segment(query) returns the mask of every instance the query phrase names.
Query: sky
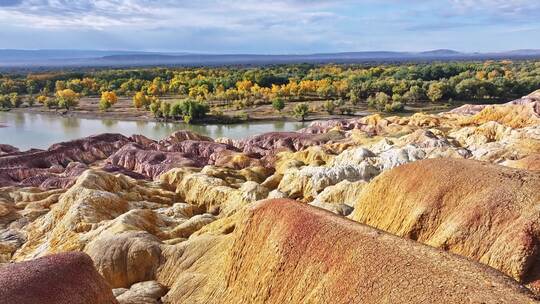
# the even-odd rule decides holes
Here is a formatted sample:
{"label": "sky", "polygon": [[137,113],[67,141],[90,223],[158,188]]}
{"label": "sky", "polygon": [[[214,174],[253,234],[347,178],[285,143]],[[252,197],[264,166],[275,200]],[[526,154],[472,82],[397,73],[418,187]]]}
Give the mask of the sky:
{"label": "sky", "polygon": [[73,49],[221,53],[288,54],[386,50],[391,51],[421,51],[437,49],[451,49],[467,52],[482,52],[521,49],[540,49],[540,0],[314,0],[283,0],[277,1],[255,0],[9,0],[0,0],[0,49]]}

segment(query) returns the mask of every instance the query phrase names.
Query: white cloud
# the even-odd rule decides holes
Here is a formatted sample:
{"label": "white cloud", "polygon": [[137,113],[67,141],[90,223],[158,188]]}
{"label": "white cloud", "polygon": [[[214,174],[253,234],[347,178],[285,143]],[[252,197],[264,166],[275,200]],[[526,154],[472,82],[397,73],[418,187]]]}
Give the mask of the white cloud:
{"label": "white cloud", "polygon": [[540,1],[536,0],[450,0],[454,7],[462,13],[473,12],[483,12],[486,14],[495,14],[501,16],[525,17],[530,16],[536,18],[539,16],[533,12],[540,12]]}
{"label": "white cloud", "polygon": [[[501,43],[500,34],[502,30],[533,29],[540,27],[540,0],[279,0],[275,1],[255,0],[0,0],[0,35],[1,47],[40,48],[81,48],[179,50],[217,52],[252,52],[263,53],[344,51],[389,49],[404,50],[419,50],[431,48],[451,48],[480,50],[489,47],[488,39]],[[519,30],[518,35],[505,38],[520,42],[517,37],[533,36],[533,31]],[[530,47],[535,47],[539,42],[530,43],[533,39],[519,38]]]}
{"label": "white cloud", "polygon": [[334,17],[334,13],[324,10],[332,4],[324,1],[273,1],[272,3],[252,0],[242,1],[205,0],[199,1],[166,0],[162,1],[136,0],[27,0],[18,5],[0,8],[0,20],[6,23],[15,24],[24,24],[25,27],[46,28],[80,27],[94,29],[104,29],[123,26],[144,29],[163,27],[173,28],[182,27],[203,27],[237,28],[244,26],[256,27],[260,24],[265,25],[270,23],[288,25],[313,23],[324,18]]}

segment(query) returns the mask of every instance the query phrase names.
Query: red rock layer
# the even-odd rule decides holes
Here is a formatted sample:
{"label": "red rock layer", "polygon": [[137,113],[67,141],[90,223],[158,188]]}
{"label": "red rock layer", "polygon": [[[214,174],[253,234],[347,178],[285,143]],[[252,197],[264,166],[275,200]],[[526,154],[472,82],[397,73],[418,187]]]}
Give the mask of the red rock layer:
{"label": "red rock layer", "polygon": [[54,255],[14,264],[5,264],[0,267],[0,304],[102,304],[113,304],[117,302],[113,295],[110,287],[96,270],[90,257],[83,253],[74,252]]}
{"label": "red rock layer", "polygon": [[[178,249],[181,253],[180,260],[168,256],[160,276],[172,287],[166,298],[166,303],[506,303],[535,303],[527,291],[508,277],[493,269],[460,257],[356,223],[317,208],[290,200],[267,200],[254,205],[245,212],[227,241],[212,241],[207,237],[193,240]],[[178,270],[179,276],[173,275]]]}

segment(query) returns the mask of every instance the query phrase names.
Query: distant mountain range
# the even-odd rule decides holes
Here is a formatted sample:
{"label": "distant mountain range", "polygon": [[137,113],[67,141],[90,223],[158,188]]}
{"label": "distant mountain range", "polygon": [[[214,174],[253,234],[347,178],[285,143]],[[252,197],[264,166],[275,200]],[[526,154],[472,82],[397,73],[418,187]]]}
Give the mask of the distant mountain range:
{"label": "distant mountain range", "polygon": [[22,50],[0,49],[0,69],[30,68],[94,67],[151,66],[177,66],[230,65],[260,65],[290,63],[347,63],[380,62],[425,61],[447,60],[478,60],[491,59],[540,58],[540,50],[528,49],[503,52],[483,53],[464,53],[453,50],[443,49],[420,52],[402,52],[380,51],[332,53],[276,55],[240,54],[211,54],[119,51],[79,50]]}

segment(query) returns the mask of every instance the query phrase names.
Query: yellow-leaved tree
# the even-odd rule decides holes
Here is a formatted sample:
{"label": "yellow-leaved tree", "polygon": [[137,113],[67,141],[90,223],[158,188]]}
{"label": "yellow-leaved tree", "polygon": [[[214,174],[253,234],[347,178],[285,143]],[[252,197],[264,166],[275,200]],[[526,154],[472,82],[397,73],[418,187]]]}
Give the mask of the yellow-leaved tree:
{"label": "yellow-leaved tree", "polygon": [[60,108],[64,108],[67,110],[74,107],[78,105],[78,102],[80,97],[77,93],[70,89],[63,89],[65,90],[60,90],[56,92],[56,97],[57,103]]}
{"label": "yellow-leaved tree", "polygon": [[99,106],[100,110],[104,111],[108,110],[111,106],[115,104],[118,100],[116,93],[111,91],[104,91],[106,92],[102,92],[101,98],[99,104]]}
{"label": "yellow-leaved tree", "polygon": [[138,92],[134,95],[133,100],[133,105],[138,109],[143,108],[143,107],[148,110],[150,106],[151,102],[151,99],[142,92]]}

